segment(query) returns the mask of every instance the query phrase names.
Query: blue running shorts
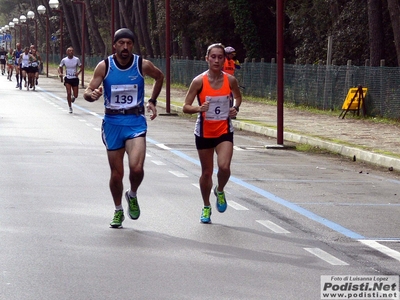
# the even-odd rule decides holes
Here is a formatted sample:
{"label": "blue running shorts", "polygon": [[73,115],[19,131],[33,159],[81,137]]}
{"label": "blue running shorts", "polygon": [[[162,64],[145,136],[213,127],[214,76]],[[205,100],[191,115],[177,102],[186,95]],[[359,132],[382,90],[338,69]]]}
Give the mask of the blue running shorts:
{"label": "blue running shorts", "polygon": [[139,137],[146,137],[146,130],[144,130],[139,126],[128,126],[116,125],[108,123],[103,120],[102,127],[102,139],[105,146],[108,151],[118,150],[125,147],[125,143],[127,140]]}

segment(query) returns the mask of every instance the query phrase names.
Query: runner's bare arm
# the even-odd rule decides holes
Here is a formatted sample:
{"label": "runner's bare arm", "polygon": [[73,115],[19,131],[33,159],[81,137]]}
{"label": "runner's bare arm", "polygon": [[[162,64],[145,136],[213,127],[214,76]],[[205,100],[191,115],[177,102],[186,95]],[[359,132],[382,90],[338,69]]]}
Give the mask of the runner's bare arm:
{"label": "runner's bare arm", "polygon": [[185,113],[192,114],[200,112],[204,112],[208,110],[209,106],[209,104],[206,100],[201,106],[194,106],[192,105],[195,98],[197,94],[198,94],[202,87],[202,76],[198,75],[200,76],[195,77],[192,82],[186,95],[185,100],[183,107],[183,112]]}
{"label": "runner's bare arm", "polygon": [[242,98],[239,86],[237,79],[233,76],[228,76],[229,79],[231,90],[233,94],[234,100],[235,98],[234,106],[240,107],[240,106],[242,102]]}
{"label": "runner's bare arm", "polygon": [[102,87],[99,88],[104,78],[106,70],[106,65],[104,61],[101,61],[96,67],[92,78],[88,86],[85,91],[83,96],[86,101],[92,102],[98,100],[103,94],[103,92]]}
{"label": "runner's bare arm", "polygon": [[158,97],[161,91],[163,85],[164,77],[164,76],[160,69],[159,69],[151,62],[145,59],[143,59],[142,63],[142,67],[143,75],[145,76],[149,76],[155,80],[152,91],[151,98],[152,99],[156,100]]}
{"label": "runner's bare arm", "polygon": [[142,71],[144,76],[148,76],[152,77],[155,81],[153,85],[151,96],[152,101],[148,101],[146,105],[148,113],[149,112],[151,112],[150,119],[150,120],[154,120],[157,116],[157,109],[155,104],[158,97],[161,91],[163,84],[164,76],[162,72],[151,62],[147,60],[143,59],[142,62]]}

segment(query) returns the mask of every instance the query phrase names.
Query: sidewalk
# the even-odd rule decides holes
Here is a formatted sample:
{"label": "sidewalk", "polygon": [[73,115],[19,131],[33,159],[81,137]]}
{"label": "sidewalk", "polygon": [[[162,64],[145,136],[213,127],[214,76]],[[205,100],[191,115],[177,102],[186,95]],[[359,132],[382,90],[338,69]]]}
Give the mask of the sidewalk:
{"label": "sidewalk", "polygon": [[[400,172],[400,124],[384,124],[365,119],[355,119],[349,111],[344,119],[334,116],[330,116],[308,112],[294,108],[284,108],[284,143],[289,142],[301,144],[306,144],[333,152],[353,159],[355,155],[357,160],[363,161],[395,170]],[[276,138],[277,134],[277,107],[271,105],[246,101],[244,97],[237,119],[232,121],[236,129],[248,131]],[[171,89],[170,102],[170,113],[182,113],[182,107],[187,90]],[[158,99],[158,107],[166,108],[166,91],[164,87]],[[151,89],[151,85],[146,85],[146,95],[148,99]],[[86,76],[85,81],[85,87],[90,82],[91,76]],[[56,73],[50,71],[48,76],[57,78]]]}
{"label": "sidewalk", "polygon": [[[370,163],[400,171],[400,123],[396,125],[376,123],[371,120],[361,119],[355,119],[349,111],[344,120],[338,117],[312,113],[294,108],[284,108],[284,142],[291,142],[311,145],[345,156]],[[277,106],[246,101],[244,97],[237,119],[233,121],[235,128],[261,134],[277,138]],[[186,91],[171,89],[171,100],[170,113],[181,113]],[[166,91],[163,89],[159,98],[159,106],[165,108]],[[146,91],[150,91],[152,86],[148,86]]]}

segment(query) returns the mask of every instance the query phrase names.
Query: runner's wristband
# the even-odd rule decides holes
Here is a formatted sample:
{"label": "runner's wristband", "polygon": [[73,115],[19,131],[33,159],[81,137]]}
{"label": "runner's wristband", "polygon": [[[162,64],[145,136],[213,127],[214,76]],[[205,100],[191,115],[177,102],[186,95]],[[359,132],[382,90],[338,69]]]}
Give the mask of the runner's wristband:
{"label": "runner's wristband", "polygon": [[155,107],[157,104],[157,100],[153,99],[149,99],[148,102],[152,103]]}
{"label": "runner's wristband", "polygon": [[236,111],[239,112],[239,106],[233,106],[233,109],[234,107]]}

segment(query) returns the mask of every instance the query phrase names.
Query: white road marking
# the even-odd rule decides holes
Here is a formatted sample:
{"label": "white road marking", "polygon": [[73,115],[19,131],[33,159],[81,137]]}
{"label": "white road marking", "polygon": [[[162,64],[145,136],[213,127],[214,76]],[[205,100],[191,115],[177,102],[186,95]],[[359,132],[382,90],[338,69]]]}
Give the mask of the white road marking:
{"label": "white road marking", "polygon": [[162,149],[168,150],[172,149],[163,144],[157,144],[155,145]]}
{"label": "white road marking", "polygon": [[388,247],[380,244],[377,241],[373,240],[360,240],[358,241],[370,247],[399,261],[400,261],[400,254],[399,252]]}
{"label": "white road marking", "polygon": [[[249,210],[249,209],[243,206],[232,200],[229,200],[228,203],[229,206],[236,210]],[[199,189],[200,189],[199,183],[192,183],[193,186]],[[230,192],[224,191],[228,194]]]}
{"label": "white road marking", "polygon": [[237,210],[249,210],[249,209],[245,207],[234,201],[230,200],[226,202],[228,203],[228,205],[234,209]]}
{"label": "white road marking", "polygon": [[305,250],[323,260],[332,265],[347,265],[349,264],[345,262],[326,252],[319,248],[304,248]]}
{"label": "white road marking", "polygon": [[232,147],[235,149],[233,150],[241,151],[245,151],[245,150],[237,146]]}
{"label": "white road marking", "polygon": [[178,171],[169,171],[170,173],[178,177],[184,178],[182,177],[188,177],[188,176]]}
{"label": "white road marking", "polygon": [[153,163],[157,165],[166,165],[164,162],[160,161],[152,160]]}
{"label": "white road marking", "polygon": [[257,220],[255,221],[262,225],[266,227],[272,231],[276,233],[280,233],[285,234],[290,233],[290,232],[278,225],[268,220]]}

